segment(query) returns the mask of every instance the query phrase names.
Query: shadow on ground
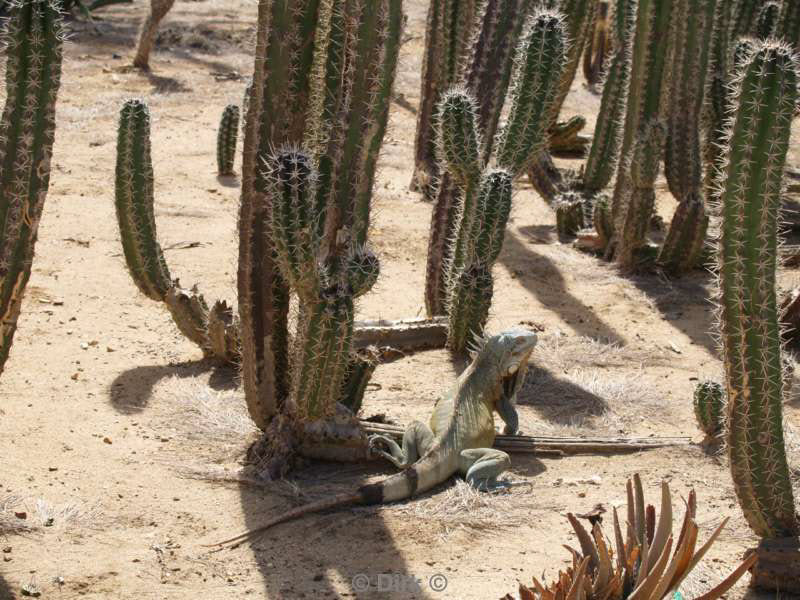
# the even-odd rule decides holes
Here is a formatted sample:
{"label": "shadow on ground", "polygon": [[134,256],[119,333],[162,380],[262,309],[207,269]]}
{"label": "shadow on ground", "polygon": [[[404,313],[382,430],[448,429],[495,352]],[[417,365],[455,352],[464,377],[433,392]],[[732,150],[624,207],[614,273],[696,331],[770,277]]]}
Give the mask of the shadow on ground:
{"label": "shadow on ground", "polygon": [[123,414],[134,414],[143,411],[149,404],[153,389],[158,382],[167,377],[194,378],[212,369],[209,381],[209,386],[216,390],[227,390],[234,389],[238,384],[238,373],[232,366],[221,365],[210,359],[199,360],[171,365],[152,365],[135,367],[123,372],[115,378],[109,387],[109,395],[112,406],[119,412]]}
{"label": "shadow on ground", "polygon": [[506,234],[503,251],[500,257],[501,262],[516,276],[518,281],[548,309],[556,313],[570,325],[577,334],[596,339],[606,340],[610,343],[624,344],[624,340],[618,332],[597,316],[595,312],[580,299],[572,295],[568,290],[560,268],[548,257],[533,250],[531,244],[527,244],[511,231]]}
{"label": "shadow on ground", "polygon": [[532,365],[529,370],[525,383],[518,395],[518,404],[522,406],[528,406],[534,409],[541,418],[556,424],[570,426],[581,424],[588,419],[601,416],[609,410],[609,405],[605,399],[573,383],[557,377],[548,370]]}
{"label": "shadow on ground", "polygon": [[14,596],[12,593],[10,585],[3,577],[4,576],[0,575],[0,600],[13,600]]}

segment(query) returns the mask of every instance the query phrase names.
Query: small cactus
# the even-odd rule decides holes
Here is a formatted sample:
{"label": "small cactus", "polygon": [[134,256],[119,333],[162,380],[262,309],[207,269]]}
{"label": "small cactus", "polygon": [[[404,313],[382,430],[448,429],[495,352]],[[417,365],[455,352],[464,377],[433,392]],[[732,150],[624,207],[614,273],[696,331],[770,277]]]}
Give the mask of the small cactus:
{"label": "small cactus", "polygon": [[584,200],[574,193],[567,193],[560,196],[555,205],[557,233],[561,237],[570,237],[576,235],[578,231],[584,228],[586,224],[584,214]]}
{"label": "small cactus", "polygon": [[234,175],[234,166],[238,137],[240,114],[240,110],[237,105],[231,104],[226,107],[223,113],[218,133],[217,144],[217,153],[218,175],[223,176],[230,176]]}
{"label": "small cactus", "polygon": [[5,60],[5,104],[0,122],[0,213],[3,226],[0,232],[0,367],[1,374],[10,351],[25,290],[31,271],[39,223],[49,186],[51,157],[55,134],[55,107],[60,84],[62,63],[63,27],[58,3],[47,0],[20,0],[10,4],[3,45]]}
{"label": "small cactus", "polygon": [[775,288],[779,218],[783,175],[798,92],[798,63],[789,46],[771,40],[757,43],[739,70],[730,98],[734,110],[726,133],[723,166],[718,177],[721,224],[719,244],[720,323],[727,392],[727,443],[734,486],[746,520],[757,535],[768,538],[796,536],[800,528],[796,515],[791,479],[785,451],[782,416],[784,388],[779,321]]}
{"label": "small cactus", "polygon": [[694,412],[700,429],[708,436],[717,436],[722,432],[724,425],[724,412],[725,408],[724,391],[722,385],[713,381],[702,381],[695,388],[693,399]]}

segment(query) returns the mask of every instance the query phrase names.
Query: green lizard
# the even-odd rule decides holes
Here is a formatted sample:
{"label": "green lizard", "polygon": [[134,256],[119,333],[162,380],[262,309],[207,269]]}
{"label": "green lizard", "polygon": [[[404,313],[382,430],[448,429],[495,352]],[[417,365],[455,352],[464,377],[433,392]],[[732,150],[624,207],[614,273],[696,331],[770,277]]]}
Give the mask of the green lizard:
{"label": "green lizard", "polygon": [[494,412],[498,413],[506,425],[505,434],[512,435],[517,432],[518,418],[515,406],[516,396],[524,378],[530,356],[536,344],[536,334],[526,330],[513,330],[485,339],[467,369],[463,372],[449,392],[436,403],[429,427],[420,422],[413,422],[405,432],[401,446],[390,438],[380,435],[370,436],[370,449],[404,470],[379,482],[361,486],[356,491],[302,506],[278,516],[261,526],[215,545],[219,546],[241,542],[254,537],[276,525],[315,512],[353,504],[371,505],[403,500],[433,488],[457,473],[463,474],[469,484],[480,490],[502,489],[511,485],[496,480],[511,464],[507,453],[492,448],[495,439]]}

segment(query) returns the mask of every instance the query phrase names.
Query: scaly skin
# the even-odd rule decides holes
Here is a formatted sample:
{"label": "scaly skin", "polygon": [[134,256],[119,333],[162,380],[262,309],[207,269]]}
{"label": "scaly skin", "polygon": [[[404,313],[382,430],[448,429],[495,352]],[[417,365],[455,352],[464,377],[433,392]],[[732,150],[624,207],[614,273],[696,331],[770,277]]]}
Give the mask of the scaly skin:
{"label": "scaly skin", "polygon": [[412,423],[404,435],[402,448],[386,437],[377,435],[370,438],[370,447],[386,444],[388,451],[376,448],[376,452],[404,470],[377,483],[362,486],[353,492],[303,506],[272,519],[265,525],[214,545],[236,544],[253,538],[276,525],[315,512],[354,504],[371,505],[403,500],[429,490],[460,472],[476,489],[489,490],[507,487],[509,483],[498,483],[497,478],[509,467],[510,459],[506,453],[492,448],[495,439],[494,412],[498,413],[506,425],[504,433],[510,435],[517,433],[518,419],[515,407],[516,395],[523,381],[529,359],[537,341],[535,333],[525,330],[512,330],[486,339],[469,366],[461,375],[448,393],[436,403],[429,427],[419,422]]}

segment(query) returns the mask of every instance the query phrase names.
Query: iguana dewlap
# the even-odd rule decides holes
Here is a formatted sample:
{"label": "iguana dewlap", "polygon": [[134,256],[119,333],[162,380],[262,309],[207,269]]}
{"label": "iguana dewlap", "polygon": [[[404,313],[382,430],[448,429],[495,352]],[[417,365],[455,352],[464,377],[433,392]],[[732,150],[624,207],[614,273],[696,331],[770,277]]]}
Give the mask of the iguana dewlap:
{"label": "iguana dewlap", "polygon": [[[479,489],[498,488],[497,477],[511,465],[507,453],[492,448],[495,439],[494,412],[498,413],[506,424],[505,433],[511,435],[517,432],[518,421],[515,405],[517,391],[522,383],[529,359],[537,340],[535,333],[525,330],[513,330],[485,339],[468,367],[459,377],[449,392],[436,403],[429,426],[419,422],[412,423],[405,432],[401,446],[389,438],[378,435],[370,437],[370,448],[404,470],[379,482],[362,486],[353,493],[339,495],[289,511],[260,527],[216,545],[246,540],[280,523],[294,519],[309,513],[350,504],[376,504],[406,499],[432,488],[460,472],[470,484]],[[379,445],[385,445],[387,449],[375,449]]]}

